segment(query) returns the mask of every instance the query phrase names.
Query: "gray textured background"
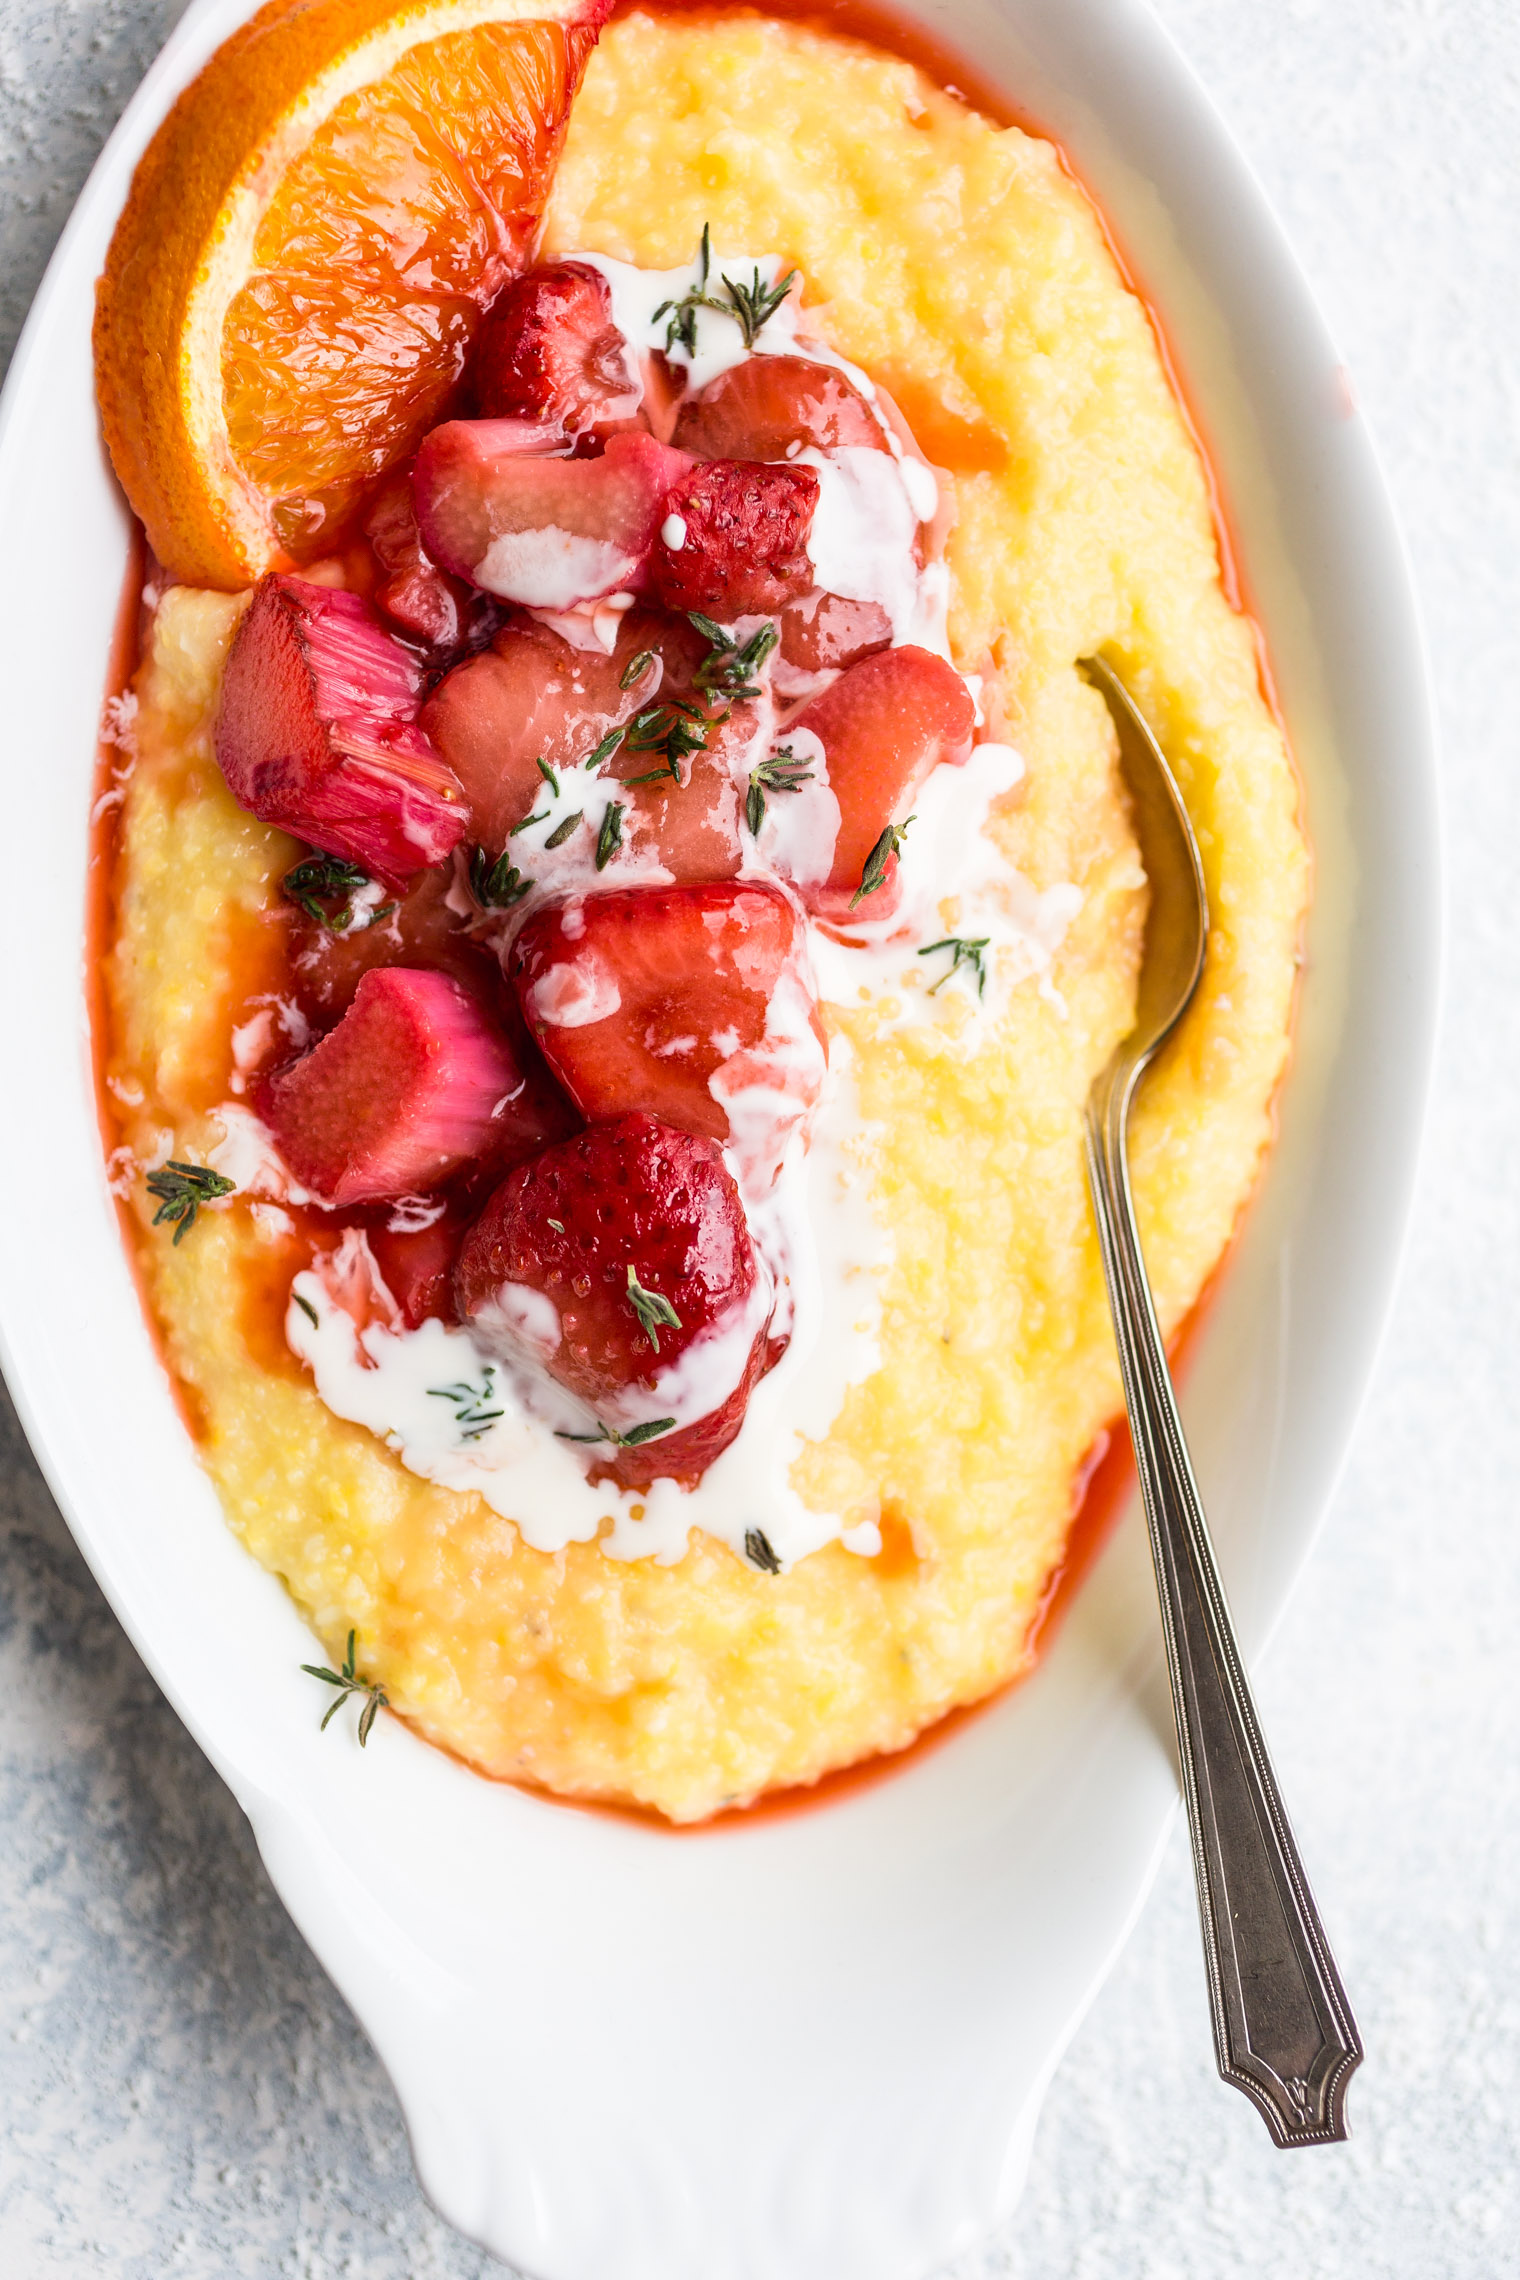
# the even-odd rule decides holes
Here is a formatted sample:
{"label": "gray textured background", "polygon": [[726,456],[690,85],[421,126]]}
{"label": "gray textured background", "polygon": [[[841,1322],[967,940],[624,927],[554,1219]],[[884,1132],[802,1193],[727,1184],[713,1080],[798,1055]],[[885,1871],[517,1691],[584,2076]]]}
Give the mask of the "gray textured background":
{"label": "gray textured background", "polygon": [[[1409,1268],[1376,1389],[1322,1545],[1262,1675],[1263,1706],[1372,2055],[1352,2091],[1356,2139],[1344,2150],[1278,2156],[1243,2101],[1214,2083],[1186,1856],[1175,1842],[1141,1926],[1059,2073],[1041,2123],[1026,2201],[1003,2237],[955,2267],[955,2280],[1200,2280],[1289,2270],[1317,2280],[1488,2280],[1520,2270],[1520,1689],[1516,1657],[1520,1156],[1512,1138],[1520,1025],[1515,688],[1520,601],[1520,15],[1502,0],[1160,0],[1289,223],[1330,316],[1385,453],[1423,589],[1446,734],[1451,920],[1449,1007],[1440,1082]],[[468,2280],[501,2268],[450,2233],[417,2195],[396,2104],[369,2047],[274,1898],[239,1813],[157,1694],[75,1553],[6,1409],[0,1470],[0,2273],[382,2280]],[[179,11],[180,0],[0,0],[0,343],[8,347],[99,142]]]}

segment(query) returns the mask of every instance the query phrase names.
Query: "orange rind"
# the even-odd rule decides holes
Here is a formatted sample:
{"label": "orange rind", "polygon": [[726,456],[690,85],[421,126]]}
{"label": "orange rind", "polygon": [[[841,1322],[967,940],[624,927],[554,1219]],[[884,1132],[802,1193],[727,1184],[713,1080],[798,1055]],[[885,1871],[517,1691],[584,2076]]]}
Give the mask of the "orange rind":
{"label": "orange rind", "polygon": [[445,407],[478,320],[502,285],[530,259],[572,101],[609,0],[273,0],[221,47],[169,112],[139,165],[98,286],[94,338],[100,416],[113,465],[157,557],[177,579],[231,590],[331,551],[370,484],[407,455]]}

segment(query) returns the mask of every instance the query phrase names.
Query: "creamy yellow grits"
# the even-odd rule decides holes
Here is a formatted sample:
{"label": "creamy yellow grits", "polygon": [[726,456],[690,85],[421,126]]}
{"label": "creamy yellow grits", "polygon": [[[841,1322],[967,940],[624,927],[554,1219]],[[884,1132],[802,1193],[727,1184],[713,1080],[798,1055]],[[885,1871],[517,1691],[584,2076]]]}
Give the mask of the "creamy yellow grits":
{"label": "creamy yellow grits", "polygon": [[[1144,894],[1105,713],[1074,660],[1103,648],[1144,703],[1180,777],[1205,853],[1214,923],[1201,998],[1141,1105],[1134,1151],[1141,1224],[1164,1325],[1177,1325],[1222,1254],[1260,1165],[1286,1050],[1308,869],[1288,756],[1259,688],[1251,628],[1224,600],[1203,469],[1168,388],[1143,308],[1123,286],[1092,213],[1046,143],[989,124],[890,55],[783,21],[631,17],[605,32],[577,104],[546,230],[548,254],[583,246],[660,269],[688,260],[706,221],[720,244],[777,251],[803,268],[811,327],[897,392],[932,458],[954,471],[952,644],[1029,773],[993,828],[1006,855],[1037,886],[1074,881],[1085,895],[1045,993],[1029,981],[975,1051],[950,1050],[925,1028],[878,1036],[875,1012],[830,1008],[830,1027],[850,1033],[862,1111],[882,1128],[874,1204],[896,1240],[885,1288],[880,1364],[792,1476],[810,1504],[885,1524],[880,1559],[827,1548],[773,1579],[702,1536],[676,1567],[610,1561],[592,1544],[539,1555],[481,1501],[423,1483],[364,1430],[336,1419],[262,1323],[304,1255],[269,1216],[233,1202],[172,1248],[132,1182],[148,1293],[231,1523],[257,1558],[282,1576],[334,1657],[354,1626],[363,1667],[414,1726],[487,1772],[582,1797],[635,1801],[682,1821],[886,1750],[1021,1671],[1031,1617],[1062,1554],[1081,1463],[1121,1396],[1080,1158],[1079,1113],[1090,1080],[1130,1021]],[[111,1104],[132,1149],[202,1156],[221,1134],[206,1112],[227,1094],[230,1030],[277,971],[277,885],[293,846],[234,807],[210,755],[210,724],[238,599],[178,589],[163,599],[138,683],[137,764],[126,794],[109,984]]]}

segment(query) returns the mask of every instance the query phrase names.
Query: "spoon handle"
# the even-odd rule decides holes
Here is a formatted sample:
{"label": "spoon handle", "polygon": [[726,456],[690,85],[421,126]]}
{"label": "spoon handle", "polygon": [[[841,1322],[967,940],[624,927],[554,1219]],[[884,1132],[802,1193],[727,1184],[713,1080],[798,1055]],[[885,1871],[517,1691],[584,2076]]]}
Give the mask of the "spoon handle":
{"label": "spoon handle", "polygon": [[1331,2142],[1345,2138],[1344,2093],[1363,2052],[1360,2038],[1306,1878],[1258,1721],[1195,1482],[1139,1243],[1127,1164],[1127,1121],[1134,1076],[1119,1072],[1088,1106],[1086,1124],[1087,1164],[1158,1588],[1191,1836],[1219,2073],[1254,2101],[1279,2147]]}

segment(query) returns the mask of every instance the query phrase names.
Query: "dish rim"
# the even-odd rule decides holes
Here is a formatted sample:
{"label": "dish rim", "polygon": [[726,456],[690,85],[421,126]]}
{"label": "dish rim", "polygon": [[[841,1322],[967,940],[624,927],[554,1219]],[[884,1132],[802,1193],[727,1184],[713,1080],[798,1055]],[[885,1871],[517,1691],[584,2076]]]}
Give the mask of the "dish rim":
{"label": "dish rim", "polygon": [[[563,2144],[542,2140],[524,2154],[508,2142],[529,2118],[520,2101],[504,2103],[487,2135],[472,2145],[436,2056],[423,2049],[428,2019],[459,2008],[447,1959],[428,1949],[428,1927],[415,1922],[405,1894],[388,1890],[389,1907],[377,1901],[324,1824],[327,1815],[363,1853],[368,1834],[345,1822],[338,1769],[349,1759],[312,1750],[310,1700],[293,1676],[269,1666],[268,1731],[260,1738],[239,1732],[222,1701],[217,1657],[185,1639],[113,1509],[125,1492],[79,1442],[66,1405],[60,1363],[78,1329],[36,1274],[38,1247],[22,1230],[0,1236],[0,1356],[28,1437],[76,1540],[147,1666],[249,1814],[271,1874],[297,1921],[365,2023],[398,2085],[425,2185],[449,2219],[501,2255],[560,2280],[645,2280],[680,2273],[806,2276],[907,2273],[964,2245],[1015,2198],[1043,2086],[1142,1904],[1175,1809],[1157,1643],[1135,1649],[1135,1598],[1149,1584],[1130,1529],[1118,1532],[1083,1590],[1084,1621],[1070,1619],[1041,1677],[1021,1694],[1036,1712],[999,1708],[916,1770],[910,1767],[857,1804],[843,1798],[824,1815],[710,1832],[710,1863],[767,1849],[777,1862],[859,1876],[862,1856],[910,1828],[938,1833],[946,1859],[974,1849],[977,1784],[1012,1776],[1030,1786],[1027,1740],[1049,1728],[1055,1703],[1077,1704],[1093,1730],[1123,1727],[1112,1752],[1133,1778],[1119,1844],[1086,1853],[1111,1865],[1107,1905],[1081,1917],[1081,1957],[1062,1962],[1062,1994],[1011,2063],[992,2037],[977,2044],[977,2067],[964,2067],[993,2126],[971,2120],[968,2090],[930,2066],[911,2097],[894,2078],[890,2088],[907,2127],[888,2162],[846,2160],[847,2141],[830,2128],[819,2137],[834,2158],[820,2172],[835,2188],[847,2171],[859,2178],[858,2199],[878,2198],[899,2220],[885,2231],[875,2219],[825,2239],[813,2229],[822,2212],[815,2154],[801,2165],[811,2185],[800,2197],[783,2154],[796,2151],[794,2131],[767,2133],[766,2191],[758,2196],[698,2130],[693,2140],[709,2158],[674,2166],[646,2129],[635,2161],[607,2158],[608,2198],[628,2219],[608,2228],[571,2211],[578,2181]],[[1309,1468],[1315,1517],[1298,1521],[1291,1541],[1262,1558],[1236,1603],[1247,1645],[1257,1647],[1281,1611],[1332,1492],[1376,1356],[1402,1253],[1434,1048],[1440,964],[1439,829],[1434,797],[1434,742],[1428,683],[1409,573],[1374,452],[1359,417],[1336,411],[1336,433],[1300,450],[1350,512],[1345,547],[1363,552],[1368,592],[1360,609],[1347,606],[1357,641],[1374,649],[1361,666],[1384,680],[1380,716],[1391,723],[1392,840],[1352,833],[1352,855],[1392,851],[1394,860],[1373,874],[1374,931],[1384,949],[1402,933],[1397,1040],[1404,1059],[1369,1075],[1373,1093],[1396,1107],[1367,1184],[1376,1193],[1380,1232],[1351,1247],[1360,1272],[1353,1303],[1340,1294],[1340,1391],[1316,1417],[1317,1453]],[[1271,254],[1277,267],[1260,289],[1255,325],[1226,297],[1241,348],[1271,332],[1273,314],[1291,313],[1282,388],[1301,410],[1316,381],[1340,369],[1307,285],[1243,159],[1167,35],[1141,0],[936,0],[909,1],[900,11],[945,38],[967,42],[973,22],[1016,22],[1035,71],[1064,55],[1069,72],[1084,58],[1091,73],[1071,90],[1072,119],[1063,124],[1031,102],[1080,164],[1080,177],[1118,227],[1121,245],[1165,319],[1169,342],[1186,364],[1207,335],[1207,313],[1173,301],[1161,287],[1146,247],[1164,248],[1167,222],[1180,227],[1160,192],[1159,220],[1127,173],[1133,162],[1116,127],[1112,168],[1094,164],[1081,148],[1091,88],[1123,83],[1149,121],[1152,140],[1179,137],[1197,172],[1224,195],[1208,229],[1192,211],[1192,254],[1234,225],[1259,256]],[[15,353],[0,411],[0,498],[23,507],[8,527],[25,531],[27,422],[50,416],[78,432],[79,373],[70,367],[64,387],[39,392],[44,362],[61,339],[79,345],[81,293],[88,302],[91,253],[116,210],[131,166],[171,99],[226,34],[253,11],[242,0],[194,0],[129,104],[70,217]],[[500,1795],[394,1728],[386,1754],[396,1769],[389,1789],[425,1823],[454,1825],[461,1782],[493,1803],[462,1807],[464,1820],[492,1818],[492,1849],[499,1858],[502,1831],[520,1848],[531,1825],[533,1845],[577,1864],[616,1853],[625,1874],[646,1877],[648,1845],[669,1846],[663,1831],[610,1836],[602,1825],[516,1791],[503,1816]],[[282,1643],[311,1637],[279,1588],[233,1543],[208,1482],[196,1471],[197,1494],[182,1465],[168,1467],[172,1486],[183,1490],[183,1508],[161,1534],[149,1528],[146,1539],[158,1553],[192,1544],[209,1515],[228,1554],[209,1562],[212,1602],[231,1613],[257,1608],[260,1635]],[[98,1210],[78,1212],[71,1237],[74,1258],[94,1259],[115,1302],[127,1271],[100,1166],[87,1047],[76,1036],[73,1075],[84,1079],[87,1146],[95,1152]],[[1194,1412],[1228,1371],[1230,1338],[1239,1343],[1239,1324],[1213,1325],[1184,1400]],[[1233,526],[1257,533],[1244,544],[1248,573],[1272,502],[1254,500],[1248,511],[1225,470]],[[1244,1239],[1259,1248],[1271,1238],[1274,1204],[1285,1183],[1270,1172]],[[14,561],[0,580],[10,606],[0,617],[17,641],[16,657],[36,657],[14,632],[27,618]],[[95,563],[85,575],[85,617],[98,625],[104,594],[114,624],[116,593]],[[27,1009],[12,1001],[0,1025],[18,1055],[35,1052]],[[1236,1502],[1221,1513],[1222,1551],[1250,1550],[1252,1533]],[[925,1883],[917,1898],[943,1923],[956,1920],[950,1889],[943,1878]],[[1363,1058],[1392,1048],[1388,980]],[[491,2097],[488,2069],[467,2054],[459,2063],[466,2089],[478,2103]],[[1013,1810],[1005,1801],[1005,1820],[978,1856],[988,1874],[1004,1859]],[[79,843],[68,817],[54,815],[49,839],[66,863]],[[928,2086],[937,2081],[957,2129],[927,2125]],[[25,898],[4,912],[4,935],[14,959],[24,934]],[[0,1161],[10,1169],[12,1192],[24,1162],[15,1131],[0,1135]],[[722,1957],[703,1948],[704,1986],[723,1995]],[[1219,1461],[1218,1436],[1196,1428],[1201,1473]],[[689,1874],[688,1894],[723,1886],[717,1870],[700,1866]],[[759,1873],[780,1907],[785,1879],[751,1861],[746,1874]],[[1249,578],[1253,605],[1268,618],[1290,605],[1279,596],[1263,613],[1260,579]],[[139,1315],[136,1340],[157,1372],[150,1331]],[[1103,1642],[1125,1641],[1128,1656],[1103,1667]],[[900,2159],[908,2128],[921,2146],[917,2165]],[[68,1129],[64,1159],[78,1165],[80,1132]],[[52,736],[68,776],[70,746],[60,725]],[[1373,642],[1364,620],[1375,603],[1382,613],[1381,632]],[[1368,1219],[1374,1207],[1351,1187],[1349,1208]],[[38,1063],[49,1082],[61,1077],[57,1052]],[[456,2059],[475,2032],[468,2035],[453,2017]],[[99,465],[81,479],[99,504]],[[1034,1786],[1051,1806],[1050,1764]],[[1264,1490],[1256,1534],[1267,1528],[1271,1506]],[[130,1374],[139,1394],[146,1383],[137,1353]],[[57,1008],[56,975],[42,989],[46,1004]],[[71,735],[81,718],[77,693],[68,716]],[[1308,1081],[1302,1064],[1289,1075],[1289,1089]],[[750,2015],[749,2032],[763,2043],[764,2022]],[[694,2196],[705,2204],[695,2230],[689,2205]],[[1019,1895],[1004,1888],[1002,1899],[1019,1916]],[[1365,695],[1356,710],[1372,717],[1380,710]],[[1023,1753],[1006,1739],[1014,1728],[1025,1735]],[[1211,425],[1208,439],[1217,465],[1222,451]],[[1245,399],[1260,410],[1264,383]],[[1096,1766],[1088,1761],[1081,1778],[1091,1788]],[[884,2096],[892,2067],[872,2085]],[[85,711],[92,719],[97,706],[86,690]],[[44,395],[62,406],[47,416]],[[105,1310],[119,1324],[120,1305]],[[112,1255],[100,1253],[102,1231]],[[1283,652],[1273,635],[1274,663]]]}

